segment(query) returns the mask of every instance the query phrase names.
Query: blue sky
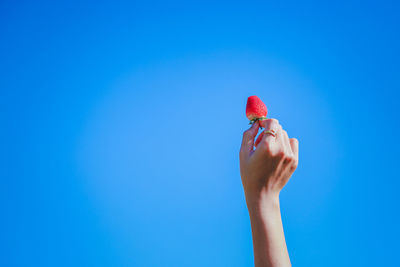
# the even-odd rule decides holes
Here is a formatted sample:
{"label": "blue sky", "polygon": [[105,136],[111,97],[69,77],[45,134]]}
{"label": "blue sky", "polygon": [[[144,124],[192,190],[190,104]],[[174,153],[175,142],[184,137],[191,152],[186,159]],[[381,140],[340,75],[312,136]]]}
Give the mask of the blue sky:
{"label": "blue sky", "polygon": [[294,266],[397,266],[400,235],[398,153],[400,148],[398,119],[400,40],[399,4],[394,1],[296,1],[262,1],[230,2],[212,1],[176,2],[132,1],[120,2],[2,1],[0,5],[0,57],[1,179],[1,266],[253,266],[250,226],[239,175],[238,154],[242,133],[249,125],[244,113],[247,96],[258,95],[267,104],[270,116],[278,119],[290,135],[300,140],[300,160],[298,169],[281,194],[283,220],[289,252]]}

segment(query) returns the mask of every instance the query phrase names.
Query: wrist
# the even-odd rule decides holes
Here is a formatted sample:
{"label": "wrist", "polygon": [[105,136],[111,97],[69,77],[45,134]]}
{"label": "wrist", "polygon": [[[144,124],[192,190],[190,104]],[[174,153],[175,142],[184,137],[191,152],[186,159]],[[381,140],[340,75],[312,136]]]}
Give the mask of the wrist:
{"label": "wrist", "polygon": [[245,194],[246,196],[246,201],[250,216],[258,214],[270,213],[275,211],[279,211],[280,207],[279,194],[279,192],[261,191],[261,192],[249,194]]}

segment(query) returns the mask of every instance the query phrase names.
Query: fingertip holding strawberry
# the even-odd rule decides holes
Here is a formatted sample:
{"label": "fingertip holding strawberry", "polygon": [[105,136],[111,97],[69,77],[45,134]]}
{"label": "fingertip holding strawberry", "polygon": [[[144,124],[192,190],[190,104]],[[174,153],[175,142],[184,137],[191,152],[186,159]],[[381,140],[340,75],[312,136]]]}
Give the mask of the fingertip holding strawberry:
{"label": "fingertip holding strawberry", "polygon": [[254,121],[256,122],[250,123],[252,125],[250,127],[252,128],[261,127],[261,126],[258,121]]}
{"label": "fingertip holding strawberry", "polygon": [[266,117],[260,117],[262,118],[257,118],[250,121],[249,124],[253,124],[257,122],[258,121],[268,120],[267,119]]}
{"label": "fingertip holding strawberry", "polygon": [[250,120],[250,124],[254,124],[255,122],[260,121],[266,120],[267,113],[267,109],[266,105],[262,102],[260,98],[256,96],[250,96],[247,101],[246,108],[246,115],[249,120]]}

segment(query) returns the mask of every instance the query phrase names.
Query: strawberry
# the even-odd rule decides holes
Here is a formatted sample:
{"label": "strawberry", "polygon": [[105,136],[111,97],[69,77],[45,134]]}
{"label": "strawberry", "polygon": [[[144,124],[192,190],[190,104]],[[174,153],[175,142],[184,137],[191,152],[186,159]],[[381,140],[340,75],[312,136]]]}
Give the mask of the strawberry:
{"label": "strawberry", "polygon": [[250,96],[247,101],[246,110],[246,115],[249,120],[250,120],[250,125],[258,120],[265,120],[267,115],[267,109],[266,105],[262,102],[260,98],[256,96]]}

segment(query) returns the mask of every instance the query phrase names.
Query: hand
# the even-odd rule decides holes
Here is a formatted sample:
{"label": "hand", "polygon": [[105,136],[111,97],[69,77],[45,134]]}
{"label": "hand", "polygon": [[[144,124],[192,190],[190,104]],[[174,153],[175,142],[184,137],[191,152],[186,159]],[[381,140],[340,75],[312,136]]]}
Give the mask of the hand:
{"label": "hand", "polygon": [[[281,190],[285,185],[297,167],[298,161],[298,140],[294,138],[289,139],[288,135],[276,119],[268,119],[263,121],[258,121],[252,125],[249,129],[244,132],[240,153],[240,171],[246,199],[254,197],[258,198],[262,195],[266,194],[274,197],[278,197]],[[261,125],[265,130],[260,134],[255,143],[254,140]],[[275,131],[276,136],[265,131]]]}
{"label": "hand", "polygon": [[[252,230],[255,266],[280,266],[291,266],[290,260],[286,245],[280,211],[279,198],[279,194],[297,167],[298,159],[298,143],[297,139],[289,139],[287,133],[282,128],[278,121],[274,119],[270,119],[254,123],[243,135],[242,145],[240,151],[240,171],[250,217]],[[260,127],[260,125],[266,129],[258,137],[256,141],[254,141]],[[269,130],[274,133],[268,133]]]}

